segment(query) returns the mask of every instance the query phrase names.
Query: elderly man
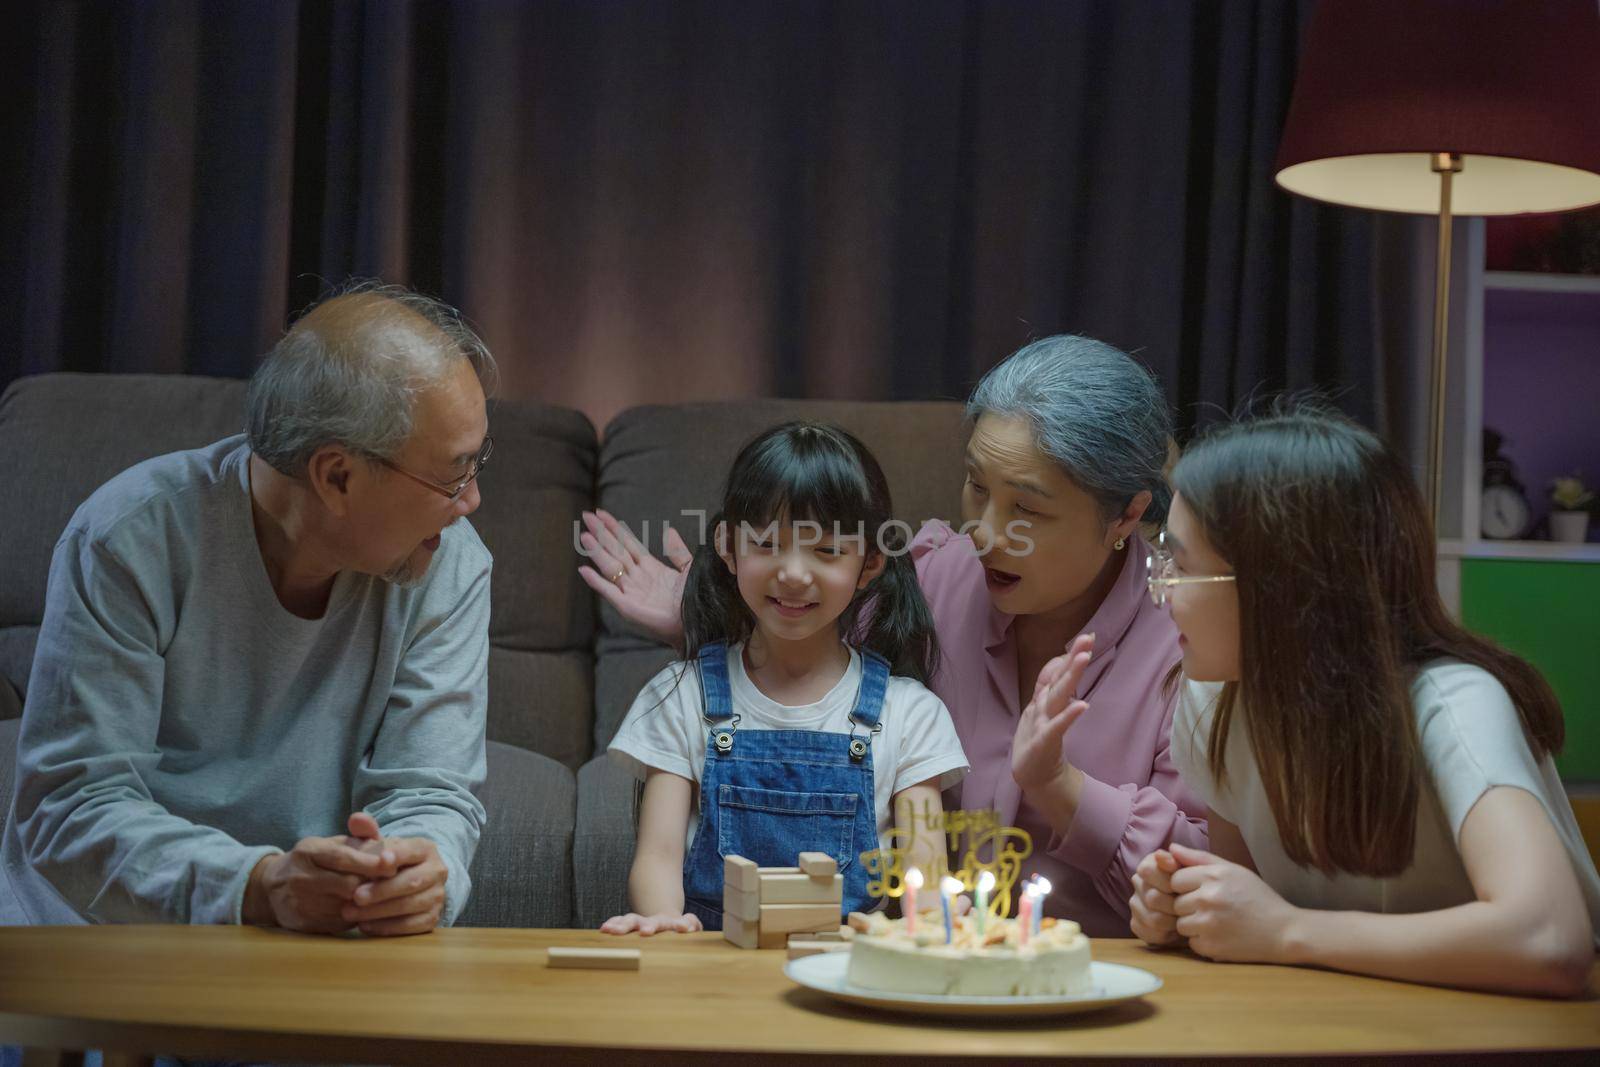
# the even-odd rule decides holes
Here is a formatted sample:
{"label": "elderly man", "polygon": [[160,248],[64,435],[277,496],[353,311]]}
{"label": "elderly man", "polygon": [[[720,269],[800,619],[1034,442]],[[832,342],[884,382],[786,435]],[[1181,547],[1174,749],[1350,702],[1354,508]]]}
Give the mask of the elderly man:
{"label": "elderly man", "polygon": [[480,502],[475,479],[489,455],[485,393],[494,365],[483,343],[445,306],[400,289],[368,285],[329,298],[300,319],[267,356],[249,386],[248,433],[139,464],[103,485],[77,510],[57,545],[19,740],[15,800],[0,842],[0,921],[20,923],[126,922],[255,923],[315,932],[420,933],[457,918],[470,892],[468,869],[486,815],[474,792],[484,781],[490,555],[466,520]]}

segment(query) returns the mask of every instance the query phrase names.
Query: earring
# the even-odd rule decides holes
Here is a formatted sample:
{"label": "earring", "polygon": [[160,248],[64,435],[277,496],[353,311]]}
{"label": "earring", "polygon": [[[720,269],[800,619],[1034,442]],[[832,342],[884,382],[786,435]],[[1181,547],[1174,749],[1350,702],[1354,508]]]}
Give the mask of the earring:
{"label": "earring", "polygon": [[1114,550],[1121,551],[1125,546],[1125,540],[1126,539],[1119,537],[1114,545]]}

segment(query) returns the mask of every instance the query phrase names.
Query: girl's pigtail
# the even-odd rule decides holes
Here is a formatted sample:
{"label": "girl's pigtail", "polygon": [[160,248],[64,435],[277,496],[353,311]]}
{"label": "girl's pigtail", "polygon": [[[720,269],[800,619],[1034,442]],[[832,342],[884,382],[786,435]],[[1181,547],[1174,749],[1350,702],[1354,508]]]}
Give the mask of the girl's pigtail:
{"label": "girl's pigtail", "polygon": [[753,621],[740,595],[736,579],[718,553],[717,532],[721,527],[722,517],[719,513],[711,522],[707,541],[696,549],[685,583],[681,610],[685,643],[685,659],[693,661],[700,648],[712,642],[720,641],[731,644],[748,639]]}
{"label": "girl's pigtail", "polygon": [[857,600],[871,600],[863,606],[869,619],[861,645],[887,659],[893,674],[912,678],[926,686],[931,685],[939,663],[939,651],[933,618],[921,591],[913,561],[903,546],[885,546],[886,565],[883,572]]}

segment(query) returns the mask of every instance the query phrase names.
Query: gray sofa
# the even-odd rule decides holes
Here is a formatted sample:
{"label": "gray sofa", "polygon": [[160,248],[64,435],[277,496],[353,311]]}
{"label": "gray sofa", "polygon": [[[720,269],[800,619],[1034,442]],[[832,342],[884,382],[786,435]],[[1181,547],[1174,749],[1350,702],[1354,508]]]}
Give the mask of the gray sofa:
{"label": "gray sofa", "polygon": [[[462,923],[498,926],[593,926],[623,908],[634,839],[635,785],[603,753],[641,684],[671,659],[670,651],[628,627],[579,580],[573,528],[582,509],[603,506],[637,529],[648,521],[651,545],[659,549],[661,524],[669,520],[694,546],[699,526],[682,511],[713,508],[728,464],[741,443],[766,426],[795,416],[834,420],[861,437],[881,459],[895,494],[897,514],[915,528],[924,518],[952,518],[958,511],[963,438],[960,404],[768,401],[640,407],[622,413],[606,428],[603,443],[582,413],[550,406],[502,401],[490,410],[497,453],[482,477],[483,506],[471,519],[495,558],[489,675],[487,827],[473,866],[474,893]],[[0,527],[0,798],[11,798],[18,722],[41,617],[52,547],[76,507],[103,481],[141,459],[214,441],[242,428],[244,382],[196,377],[53,374],[17,380],[0,396],[0,481],[10,497]]]}

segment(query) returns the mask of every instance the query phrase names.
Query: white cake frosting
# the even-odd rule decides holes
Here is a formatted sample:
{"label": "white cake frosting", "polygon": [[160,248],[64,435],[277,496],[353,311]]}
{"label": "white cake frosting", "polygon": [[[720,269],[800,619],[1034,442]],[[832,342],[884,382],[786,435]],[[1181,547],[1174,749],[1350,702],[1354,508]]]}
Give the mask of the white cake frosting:
{"label": "white cake frosting", "polygon": [[907,935],[903,919],[893,921],[878,912],[866,917],[865,927],[852,940],[847,976],[849,984],[866,989],[922,994],[977,996],[1066,995],[1090,990],[1090,943],[1076,922],[1044,919],[1040,931],[1022,945],[1017,920],[990,918],[980,938],[975,917],[969,914],[955,919],[952,942],[947,944],[941,914],[930,911],[919,915],[916,936]]}

